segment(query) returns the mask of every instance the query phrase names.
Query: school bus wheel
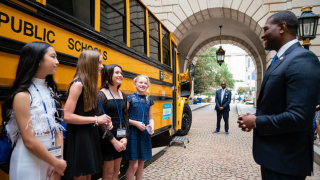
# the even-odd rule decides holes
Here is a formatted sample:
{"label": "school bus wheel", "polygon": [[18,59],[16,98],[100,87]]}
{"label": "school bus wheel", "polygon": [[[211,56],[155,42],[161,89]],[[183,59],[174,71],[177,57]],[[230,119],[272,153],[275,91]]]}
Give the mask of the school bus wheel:
{"label": "school bus wheel", "polygon": [[178,130],[177,135],[182,136],[187,135],[191,127],[192,121],[192,112],[190,106],[187,104],[184,105],[184,106],[182,118],[182,123],[181,128],[182,129]]}

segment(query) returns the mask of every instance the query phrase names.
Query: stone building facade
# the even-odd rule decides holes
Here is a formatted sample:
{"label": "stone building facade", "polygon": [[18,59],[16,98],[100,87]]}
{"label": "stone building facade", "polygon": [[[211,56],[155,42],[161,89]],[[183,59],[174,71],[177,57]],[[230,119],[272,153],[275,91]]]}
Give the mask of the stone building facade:
{"label": "stone building facade", "polygon": [[[313,6],[313,13],[320,15],[320,0],[141,0],[165,25],[174,35],[178,42],[178,51],[188,59],[196,63],[197,59],[204,51],[213,46],[219,44],[219,36],[220,32],[219,25],[222,25],[222,44],[230,43],[238,46],[246,51],[252,59],[256,68],[256,93],[258,96],[263,75],[275,53],[274,51],[265,51],[263,42],[260,38],[263,32],[262,29],[268,17],[277,12],[287,10],[291,11],[300,17],[301,13],[301,7],[306,6]],[[317,38],[311,41],[310,49],[320,58],[320,28],[318,24],[317,34]],[[179,63],[181,72],[185,70],[188,64],[187,60],[181,58]]]}

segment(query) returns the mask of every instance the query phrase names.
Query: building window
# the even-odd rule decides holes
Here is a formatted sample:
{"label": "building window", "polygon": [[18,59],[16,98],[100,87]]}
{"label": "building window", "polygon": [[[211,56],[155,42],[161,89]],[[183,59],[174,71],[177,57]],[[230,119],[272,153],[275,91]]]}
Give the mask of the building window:
{"label": "building window", "polygon": [[125,25],[126,20],[125,13],[125,1],[123,0],[101,0],[100,11],[100,31],[114,38],[119,41],[123,42],[127,41],[125,39],[126,30]]}
{"label": "building window", "polygon": [[146,53],[146,41],[145,24],[146,20],[145,15],[145,9],[144,7],[140,5],[140,3],[135,0],[130,0],[130,46],[138,51],[145,53]]}
{"label": "building window", "polygon": [[94,9],[93,11],[94,5],[94,0],[85,0],[87,1],[81,0],[48,0],[45,2],[49,5],[53,6],[57,11],[61,11],[67,14],[72,16],[88,25],[93,26],[94,20]]}
{"label": "building window", "polygon": [[150,57],[158,61],[160,61],[160,42],[159,35],[160,37],[159,28],[159,23],[149,12],[148,16],[149,24],[149,43]]}
{"label": "building window", "polygon": [[162,29],[162,42],[163,64],[165,64],[171,67],[170,57],[170,53],[169,46],[170,48],[169,41],[169,31],[167,31],[163,26]]}

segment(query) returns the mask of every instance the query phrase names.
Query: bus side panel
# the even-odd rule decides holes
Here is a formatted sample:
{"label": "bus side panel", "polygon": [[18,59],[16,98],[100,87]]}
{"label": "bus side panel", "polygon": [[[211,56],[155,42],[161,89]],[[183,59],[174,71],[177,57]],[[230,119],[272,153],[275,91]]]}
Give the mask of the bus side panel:
{"label": "bus side panel", "polygon": [[[94,49],[100,51],[104,60],[104,64],[117,64],[121,65],[124,70],[129,70],[134,73],[141,74],[145,74],[152,78],[159,79],[160,77],[160,69],[142,62],[126,55],[120,52],[116,51],[96,42],[89,40],[84,37],[75,34],[49,23],[36,18],[32,16],[0,3],[0,12],[4,14],[1,17],[4,22],[1,21],[0,32],[7,32],[0,35],[12,39],[26,43],[34,41],[42,41],[46,42],[50,44],[54,47],[56,51],[73,56],[77,58],[80,54],[82,50],[89,49]],[[14,23],[15,29],[19,29],[19,21],[22,20],[20,32],[14,32],[10,23]],[[164,79],[165,83],[166,82],[172,83],[171,73],[165,73],[169,78]],[[12,22],[12,16],[15,19]]]}

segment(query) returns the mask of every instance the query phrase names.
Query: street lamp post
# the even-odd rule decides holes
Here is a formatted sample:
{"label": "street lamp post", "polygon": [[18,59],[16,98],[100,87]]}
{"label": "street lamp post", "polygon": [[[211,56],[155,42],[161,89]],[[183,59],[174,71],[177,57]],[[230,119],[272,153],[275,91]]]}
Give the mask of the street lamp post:
{"label": "street lamp post", "polygon": [[300,17],[298,18],[299,22],[298,35],[298,39],[303,41],[303,45],[305,49],[309,49],[310,44],[311,46],[310,40],[314,39],[316,36],[317,28],[318,24],[319,16],[313,13],[312,10],[313,6],[307,6],[301,8],[302,13]]}
{"label": "street lamp post", "polygon": [[221,30],[222,26],[218,26],[220,27],[220,46],[218,50],[216,51],[216,55],[217,61],[220,66],[223,64],[225,57],[225,50],[222,49],[221,42]]}

